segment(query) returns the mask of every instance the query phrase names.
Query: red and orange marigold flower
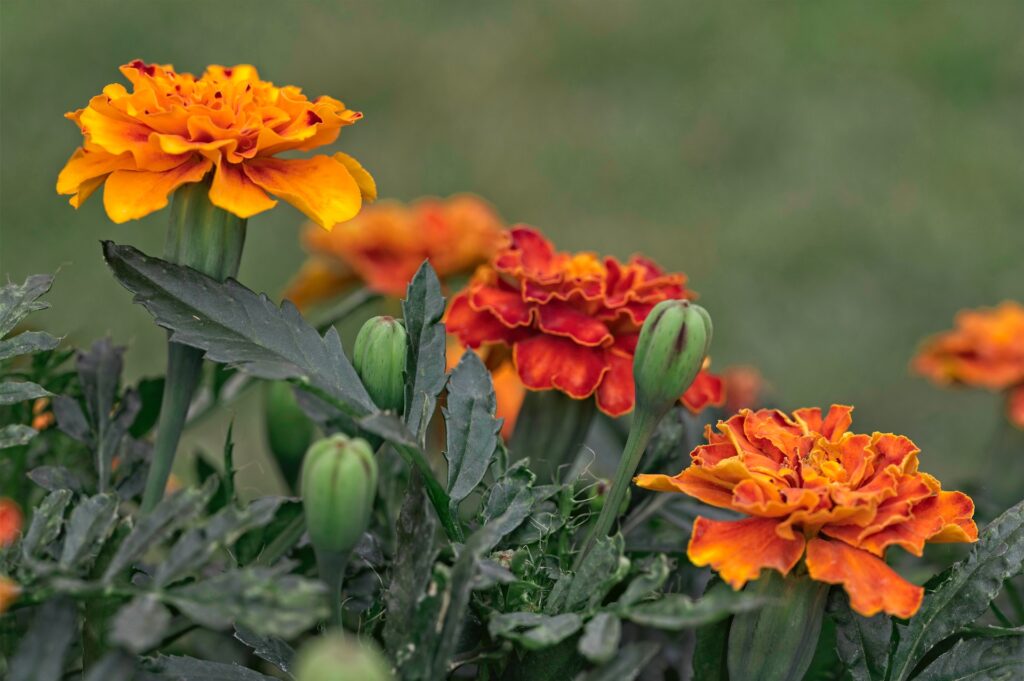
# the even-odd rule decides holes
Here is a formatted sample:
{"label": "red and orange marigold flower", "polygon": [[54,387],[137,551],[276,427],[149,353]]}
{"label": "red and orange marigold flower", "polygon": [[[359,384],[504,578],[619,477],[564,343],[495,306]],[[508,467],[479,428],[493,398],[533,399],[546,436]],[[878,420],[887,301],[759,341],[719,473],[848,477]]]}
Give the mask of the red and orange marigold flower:
{"label": "red and orange marigold flower", "polygon": [[339,153],[303,159],[276,159],[279,153],[295,150],[306,151],[334,142],[342,127],[356,123],[362,115],[346,108],[342,102],[324,95],[311,101],[295,86],[278,87],[260,79],[255,68],[246,64],[233,67],[210,66],[200,78],[175,71],[171,65],[148,64],[137,60],[119,69],[131,84],[131,92],[121,84],[110,84],[84,108],[65,115],[78,125],[85,139],[58,176],[57,193],[71,195],[70,203],[77,209],[100,185],[104,185],[104,205],[109,218],[117,223],[142,217],[167,205],[169,194],[183,184],[203,181],[212,173],[209,197],[213,204],[244,219],[277,205],[268,193],[289,202],[325,228],[356,216],[364,199],[372,200],[377,192],[372,178],[352,157]]}
{"label": "red and orange marigold flower", "polygon": [[705,430],[708,443],[691,452],[692,464],[677,475],[640,475],[635,479],[638,486],[657,491],[685,493],[713,506],[734,510],[751,517],[728,522],[697,517],[688,547],[688,556],[695,565],[709,565],[736,590],[758,577],[764,567],[788,574],[803,559],[811,579],[844,586],[854,610],[867,617],[882,611],[905,619],[918,611],[924,589],[905,580],[884,563],[885,551],[896,545],[919,557],[926,542],[976,542],[973,501],[961,492],[943,491],[937,479],[918,470],[918,448],[907,437],[885,433],[857,434],[850,432],[852,407],[833,405],[824,417],[818,408],[796,410],[792,415],[774,410],[744,411]]}
{"label": "red and orange marigold flower", "polygon": [[[611,416],[623,415],[634,408],[633,357],[641,324],[656,304],[667,299],[693,298],[683,274],[665,273],[651,261],[636,255],[625,264],[612,257],[601,259],[589,252],[573,254],[559,252],[534,228],[518,225],[508,233],[507,240],[488,265],[479,268],[466,289],[453,298],[446,320],[448,331],[469,347],[501,345],[511,348],[513,365],[524,386],[532,390],[557,389],[579,400],[595,395],[598,408]],[[721,379],[702,370],[681,400],[694,411],[722,400]]]}
{"label": "red and orange marigold flower", "polygon": [[937,335],[927,341],[911,364],[915,371],[942,385],[956,384],[1007,392],[1008,417],[1016,426],[1024,428],[1024,306],[1012,301],[1007,301],[995,308],[961,311],[956,317],[954,329]]}
{"label": "red and orange marigold flower", "polygon": [[356,218],[325,232],[312,224],[303,233],[304,246],[311,256],[283,295],[302,308],[334,296],[345,289],[355,278],[364,281],[369,288],[379,293],[396,297],[404,297],[407,285],[424,260],[429,260],[441,280],[468,272],[491,258],[501,244],[503,223],[491,205],[474,196],[463,194],[444,199],[426,197],[407,205],[396,201],[383,201],[365,210]]}

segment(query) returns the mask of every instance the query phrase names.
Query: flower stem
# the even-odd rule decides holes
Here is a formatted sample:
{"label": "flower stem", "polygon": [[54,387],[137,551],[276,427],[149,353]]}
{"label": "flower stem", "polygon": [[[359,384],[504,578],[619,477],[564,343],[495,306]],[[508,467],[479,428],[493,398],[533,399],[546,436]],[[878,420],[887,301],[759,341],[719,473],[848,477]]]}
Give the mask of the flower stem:
{"label": "flower stem", "polygon": [[646,410],[637,409],[629,433],[618,467],[606,500],[596,523],[593,527],[582,549],[577,555],[574,564],[574,571],[578,568],[597,540],[607,536],[618,516],[625,494],[660,418]]}
{"label": "flower stem", "polygon": [[327,596],[329,600],[330,618],[331,625],[342,628],[343,620],[342,593],[345,571],[349,558],[349,554],[338,554],[316,550],[317,567],[320,578],[327,588]]}

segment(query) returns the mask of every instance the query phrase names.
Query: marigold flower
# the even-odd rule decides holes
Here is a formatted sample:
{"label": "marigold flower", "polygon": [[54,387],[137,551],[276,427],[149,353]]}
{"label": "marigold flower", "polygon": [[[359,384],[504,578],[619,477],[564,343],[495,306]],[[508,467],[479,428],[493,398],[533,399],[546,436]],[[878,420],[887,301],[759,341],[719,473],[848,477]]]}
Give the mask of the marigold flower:
{"label": "marigold flower", "polygon": [[407,205],[396,201],[383,201],[365,210],[356,218],[326,232],[311,225],[303,233],[304,246],[311,255],[284,295],[301,309],[336,295],[348,287],[354,279],[360,279],[378,293],[403,298],[408,284],[424,260],[428,260],[442,280],[458,274],[471,272],[475,267],[489,260],[501,244],[503,223],[493,208],[483,200],[471,195],[461,194],[445,199],[426,197]]}
{"label": "marigold flower", "polygon": [[6,546],[14,542],[21,532],[23,524],[23,516],[19,505],[11,499],[0,496],[0,547]]}
{"label": "marigold flower", "polygon": [[710,505],[734,510],[752,517],[733,521],[717,521],[697,517],[688,547],[688,556],[695,565],[711,565],[735,590],[758,577],[762,568],[771,568],[785,575],[803,558],[811,579],[844,586],[854,610],[867,617],[882,611],[906,619],[919,609],[924,589],[903,579],[883,561],[887,548],[896,545],[919,557],[926,542],[976,542],[973,501],[961,492],[943,491],[937,479],[918,470],[918,447],[905,436],[882,433],[868,435],[850,433],[852,406],[833,405],[824,418],[819,408],[801,409],[789,415],[776,410],[742,411],[705,432],[708,443],[691,452],[692,464],[676,476],[640,475],[634,481],[641,487],[658,491],[686,493]]}
{"label": "marigold flower", "polygon": [[[557,389],[579,400],[595,395],[598,408],[612,416],[623,415],[634,408],[633,357],[641,324],[656,304],[667,299],[693,298],[684,274],[667,274],[651,261],[636,255],[625,264],[612,257],[601,259],[589,252],[573,254],[555,251],[551,243],[532,227],[518,226],[509,231],[506,243],[488,265],[478,268],[467,288],[453,298],[446,320],[447,330],[472,349],[499,343],[510,348],[516,372],[526,388],[533,390]],[[681,399],[693,412],[722,399],[722,380],[703,369]]]}
{"label": "marigold flower", "polygon": [[1024,429],[1024,306],[1012,301],[1006,301],[997,307],[961,311],[956,317],[954,329],[937,335],[927,340],[912,363],[913,370],[941,385],[957,384],[999,391],[1008,390],[1007,409],[1011,422]]}
{"label": "marigold flower", "polygon": [[377,192],[372,177],[351,157],[341,153],[302,159],[275,159],[279,153],[292,150],[307,151],[335,141],[342,127],[356,123],[363,114],[347,109],[342,102],[324,95],[311,101],[295,86],[278,87],[260,79],[253,65],[210,66],[200,78],[175,71],[171,65],[147,64],[137,59],[119,70],[131,83],[132,91],[117,83],[109,85],[84,108],[65,115],[81,129],[85,143],[74,152],[57,179],[57,193],[72,195],[69,203],[77,209],[100,185],[104,185],[104,205],[109,218],[117,223],[142,217],[167,205],[169,194],[183,184],[201,181],[213,171],[209,196],[211,203],[244,219],[276,206],[268,192],[290,203],[326,229],[357,214],[364,199],[372,200]]}
{"label": "marigold flower", "polygon": [[746,408],[755,408],[763,404],[762,395],[765,390],[765,383],[762,375],[756,367],[747,365],[728,366],[722,373],[726,398],[725,407],[727,413],[732,414]]}

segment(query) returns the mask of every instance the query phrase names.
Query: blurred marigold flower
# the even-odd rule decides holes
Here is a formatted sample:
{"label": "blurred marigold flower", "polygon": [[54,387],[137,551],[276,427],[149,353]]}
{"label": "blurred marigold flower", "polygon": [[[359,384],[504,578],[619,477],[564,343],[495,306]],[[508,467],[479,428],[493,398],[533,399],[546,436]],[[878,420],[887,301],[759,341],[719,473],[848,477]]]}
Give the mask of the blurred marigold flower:
{"label": "blurred marigold flower", "polygon": [[8,546],[15,541],[21,532],[23,524],[23,516],[19,505],[11,499],[0,496],[0,547]]}
{"label": "blurred marigold flower", "polygon": [[[513,365],[524,386],[532,390],[556,389],[580,400],[596,395],[597,408],[614,417],[630,412],[634,406],[633,357],[641,324],[655,305],[663,300],[695,297],[686,287],[684,274],[667,274],[651,261],[636,255],[625,264],[612,257],[601,259],[589,252],[572,254],[555,251],[552,244],[533,227],[517,226],[509,232],[506,243],[488,265],[478,268],[467,288],[453,299],[446,318],[447,330],[472,349],[498,344],[511,348]],[[723,399],[721,378],[702,370],[681,400],[694,412]]]}
{"label": "blurred marigold flower", "polygon": [[342,102],[324,95],[311,101],[295,86],[278,87],[260,79],[256,69],[248,64],[233,67],[209,66],[201,77],[176,72],[171,65],[147,64],[137,59],[119,70],[131,82],[131,91],[117,83],[108,85],[83,108],[65,115],[80,127],[85,140],[68,161],[57,180],[57,193],[72,195],[71,205],[78,208],[100,185],[104,185],[104,205],[109,218],[117,223],[142,217],[167,205],[169,194],[182,185],[201,181],[213,170],[209,199],[215,205],[244,219],[276,206],[268,192],[290,203],[326,229],[357,214],[364,199],[371,200],[377,195],[372,176],[347,154],[319,155],[306,159],[276,159],[277,154],[293,150],[306,151],[334,142],[342,127],[356,123],[363,114],[347,109]]}
{"label": "blurred marigold flower", "polygon": [[55,422],[55,416],[50,407],[50,400],[47,398],[39,398],[33,402],[32,409],[33,418],[30,426],[37,431],[42,431],[52,426]]}
{"label": "blurred marigold flower", "polygon": [[9,608],[17,599],[21,593],[21,587],[14,581],[4,575],[0,575],[0,614],[6,612]]}
{"label": "blurred marigold flower", "polygon": [[976,542],[973,500],[961,492],[942,491],[938,479],[918,471],[918,447],[907,437],[881,433],[869,435],[850,433],[852,407],[833,405],[825,417],[818,408],[800,409],[789,415],[776,410],[744,411],[705,430],[708,442],[691,452],[692,464],[676,476],[640,475],[634,480],[641,487],[657,491],[685,493],[713,506],[730,509],[752,517],[730,522],[696,518],[688,548],[688,556],[695,565],[711,565],[735,590],[758,577],[762,568],[771,568],[785,575],[804,557],[811,579],[844,586],[854,610],[867,617],[882,611],[906,619],[919,609],[924,589],[903,579],[883,561],[886,548],[896,545],[919,557],[926,542]]}
{"label": "blurred marigold flower", "polygon": [[911,364],[914,371],[942,385],[958,384],[998,391],[1008,391],[1007,402],[1008,416],[1017,427],[1024,428],[1024,306],[1012,301],[1005,301],[997,307],[962,311],[956,316],[954,329],[934,336],[926,341]]}
{"label": "blurred marigold flower", "polygon": [[727,413],[732,414],[746,408],[756,408],[763,404],[762,399],[766,387],[762,374],[756,367],[748,365],[737,365],[728,367],[722,371],[722,376],[726,398],[725,407]]}
{"label": "blurred marigold flower", "polygon": [[334,296],[347,288],[354,279],[360,279],[377,293],[403,298],[408,284],[424,260],[429,260],[441,280],[468,272],[491,258],[501,244],[503,223],[493,208],[483,200],[471,195],[461,194],[445,199],[426,197],[407,205],[396,201],[383,201],[363,211],[356,219],[335,226],[329,233],[310,225],[304,230],[303,243],[310,256],[284,295],[301,309]]}

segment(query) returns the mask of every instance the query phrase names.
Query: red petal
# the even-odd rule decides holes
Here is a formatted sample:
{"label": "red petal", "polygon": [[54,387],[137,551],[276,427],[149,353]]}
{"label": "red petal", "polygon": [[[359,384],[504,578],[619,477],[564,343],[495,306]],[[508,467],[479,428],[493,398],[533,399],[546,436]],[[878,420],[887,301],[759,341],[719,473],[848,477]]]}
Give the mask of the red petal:
{"label": "red petal", "polygon": [[581,345],[594,346],[612,343],[613,337],[605,324],[569,304],[558,301],[554,301],[539,308],[539,325],[542,330],[550,334],[569,337]]}
{"label": "red petal", "polygon": [[725,399],[722,377],[706,371],[701,370],[681,398],[684,405],[692,412],[697,413],[709,405],[721,405]]}
{"label": "red petal", "polygon": [[529,324],[531,320],[531,308],[523,301],[522,297],[518,291],[492,286],[480,286],[471,288],[469,300],[472,307],[477,310],[485,310],[490,312],[502,322],[508,326],[524,326]]}
{"label": "red petal", "polygon": [[463,344],[475,348],[484,343],[503,342],[510,344],[516,340],[520,334],[504,325],[494,315],[486,311],[476,311],[469,305],[468,294],[464,292],[454,298],[447,312],[445,323],[448,332],[456,335]]}
{"label": "red petal", "polygon": [[577,399],[587,398],[594,393],[608,369],[603,350],[581,346],[567,339],[538,335],[513,345],[513,359],[520,377],[527,388],[538,390],[556,388]]}
{"label": "red petal", "polygon": [[607,352],[606,357],[609,366],[609,370],[605,375],[597,392],[597,405],[600,410],[610,416],[615,417],[632,411],[634,404],[635,387],[632,370],[632,358],[623,356],[613,352]]}

